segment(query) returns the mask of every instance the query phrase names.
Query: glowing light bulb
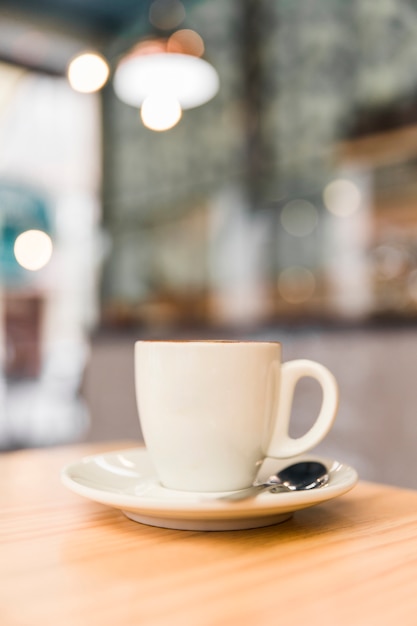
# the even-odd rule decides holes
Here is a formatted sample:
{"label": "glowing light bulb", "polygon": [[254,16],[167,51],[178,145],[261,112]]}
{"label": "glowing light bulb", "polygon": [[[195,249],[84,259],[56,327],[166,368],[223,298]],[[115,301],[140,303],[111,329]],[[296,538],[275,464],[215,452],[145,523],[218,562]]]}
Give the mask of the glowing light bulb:
{"label": "glowing light bulb", "polygon": [[148,128],[155,131],[164,131],[173,127],[178,123],[182,116],[182,110],[178,101],[175,97],[165,94],[159,94],[146,97],[142,105],[140,114],[144,125]]}
{"label": "glowing light bulb", "polygon": [[69,82],[72,88],[76,91],[83,93],[92,93],[98,91],[107,81],[109,74],[109,67],[106,60],[99,54],[91,52],[92,53],[84,53],[74,58],[69,64],[67,73]]}
{"label": "glowing light bulb", "polygon": [[52,240],[48,234],[39,230],[29,230],[20,234],[16,239],[14,246],[14,254],[18,263],[24,268],[31,271],[36,271],[47,265],[51,258],[53,250]]}

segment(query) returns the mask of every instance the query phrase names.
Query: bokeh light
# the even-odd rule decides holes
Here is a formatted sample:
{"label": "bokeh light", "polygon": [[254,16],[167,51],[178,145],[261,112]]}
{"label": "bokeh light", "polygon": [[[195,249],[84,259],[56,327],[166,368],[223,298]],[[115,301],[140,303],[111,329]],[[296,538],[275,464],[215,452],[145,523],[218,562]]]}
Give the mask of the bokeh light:
{"label": "bokeh light", "polygon": [[291,266],[281,271],[278,278],[278,290],[282,298],[290,304],[300,304],[309,300],[313,295],[316,288],[316,280],[313,273],[307,268],[299,266]]}
{"label": "bokeh light", "polygon": [[373,252],[373,258],[378,275],[384,279],[388,280],[396,278],[406,271],[407,267],[410,262],[410,256],[406,250],[397,246],[386,244],[380,244]]}
{"label": "bokeh light", "polygon": [[185,8],[183,4],[180,0],[154,0],[150,6],[149,13],[149,20],[155,27],[164,30],[171,30],[179,26],[184,19],[186,14]]}
{"label": "bokeh light", "polygon": [[359,188],[351,181],[347,179],[338,179],[329,183],[324,190],[323,197],[326,208],[334,215],[338,217],[349,217],[360,208],[362,198]]}
{"label": "bokeh light", "polygon": [[17,261],[23,268],[32,271],[36,271],[41,269],[47,265],[51,258],[53,250],[53,246],[52,241],[49,235],[43,231],[37,230],[29,230],[20,234],[16,239],[14,246],[14,254]]}
{"label": "bokeh light", "polygon": [[410,298],[416,303],[417,303],[417,269],[413,269],[415,270],[411,271],[407,279],[407,292]]}
{"label": "bokeh light", "polygon": [[296,199],[287,203],[282,209],[280,217],[281,223],[284,229],[290,234],[297,237],[302,237],[310,235],[314,230],[318,223],[318,212],[316,208],[312,203],[302,199]]}
{"label": "bokeh light", "polygon": [[203,56],[205,49],[204,43],[202,37],[197,32],[190,29],[184,29],[174,32],[168,40],[167,45],[167,52],[176,53],[188,54],[199,57]]}
{"label": "bokeh light", "polygon": [[107,61],[100,55],[94,52],[87,52],[79,55],[70,61],[68,68],[68,79],[71,86],[74,90],[83,93],[94,93],[103,87],[109,76],[109,67]]}
{"label": "bokeh light", "polygon": [[142,104],[140,113],[143,124],[148,128],[155,131],[164,131],[174,127],[178,123],[182,116],[182,109],[177,99],[165,93],[160,95],[148,96]]}

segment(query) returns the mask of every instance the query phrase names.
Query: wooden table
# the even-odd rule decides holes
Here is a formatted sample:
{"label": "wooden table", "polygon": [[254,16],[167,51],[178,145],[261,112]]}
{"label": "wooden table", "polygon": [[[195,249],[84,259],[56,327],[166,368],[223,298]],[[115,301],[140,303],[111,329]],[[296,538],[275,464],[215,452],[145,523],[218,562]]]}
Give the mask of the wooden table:
{"label": "wooden table", "polygon": [[7,453],[0,456],[0,626],[178,626],[205,626],[232,625],[247,626],[350,625],[415,625],[417,621],[417,492],[362,482],[346,495],[318,506],[295,513],[293,518],[283,524],[256,530],[204,533],[161,529],[131,522],[120,512],[77,496],[61,486],[59,473],[62,466],[87,454],[134,445],[122,441],[111,445],[82,445],[51,449]]}

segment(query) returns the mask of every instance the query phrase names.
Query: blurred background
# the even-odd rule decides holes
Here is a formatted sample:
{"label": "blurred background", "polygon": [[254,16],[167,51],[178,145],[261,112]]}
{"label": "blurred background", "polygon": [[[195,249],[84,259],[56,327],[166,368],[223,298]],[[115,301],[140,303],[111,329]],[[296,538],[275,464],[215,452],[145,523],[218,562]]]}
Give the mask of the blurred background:
{"label": "blurred background", "polygon": [[[0,0],[0,450],[141,437],[133,385],[133,343],[138,338],[240,338],[282,340],[285,360],[301,357],[317,359],[334,371],[341,387],[341,406],[337,424],[318,452],[353,464],[363,478],[417,488],[417,384],[417,56],[417,0],[181,0]],[[296,391],[293,434],[304,432],[319,406],[320,396],[314,384],[302,380]]]}

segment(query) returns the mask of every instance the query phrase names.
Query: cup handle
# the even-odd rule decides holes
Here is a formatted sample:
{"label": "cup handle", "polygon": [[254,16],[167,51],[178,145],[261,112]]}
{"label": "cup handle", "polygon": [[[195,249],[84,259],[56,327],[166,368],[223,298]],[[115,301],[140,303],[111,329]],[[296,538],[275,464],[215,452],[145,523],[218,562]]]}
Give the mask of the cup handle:
{"label": "cup handle", "polygon": [[[267,456],[279,458],[287,458],[304,452],[314,447],[326,436],[333,424],[337,413],[339,402],[338,384],[333,374],[324,366],[314,361],[301,359],[289,361],[281,365],[281,379],[279,387],[279,397],[277,413],[270,440],[265,451]],[[316,379],[322,387],[323,397],[321,408],[318,416],[314,424],[304,435],[298,438],[292,438],[288,434],[294,392],[297,382],[304,377],[310,377]]]}

